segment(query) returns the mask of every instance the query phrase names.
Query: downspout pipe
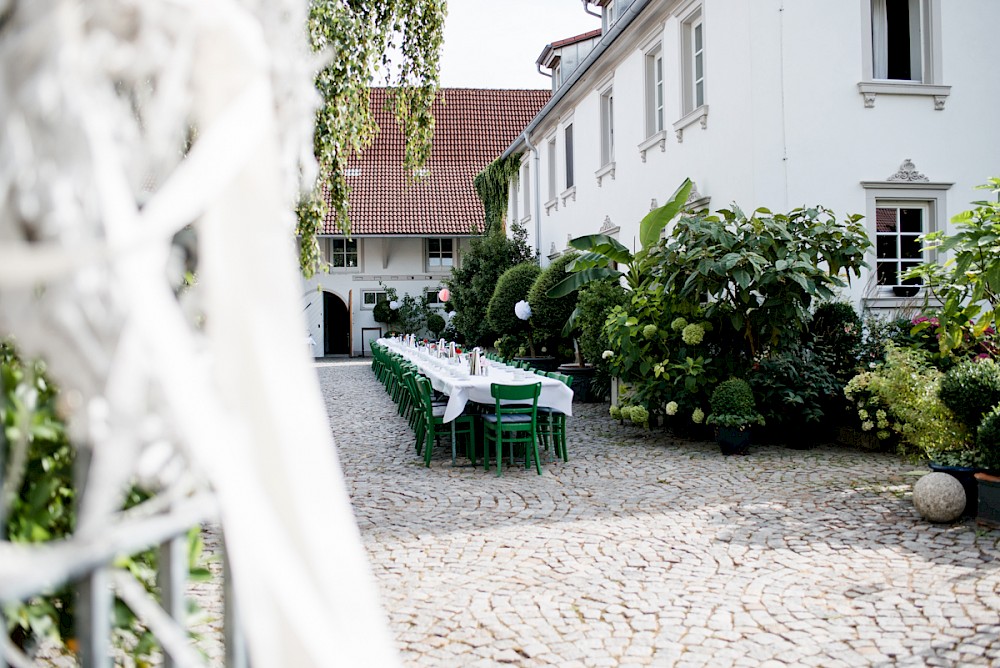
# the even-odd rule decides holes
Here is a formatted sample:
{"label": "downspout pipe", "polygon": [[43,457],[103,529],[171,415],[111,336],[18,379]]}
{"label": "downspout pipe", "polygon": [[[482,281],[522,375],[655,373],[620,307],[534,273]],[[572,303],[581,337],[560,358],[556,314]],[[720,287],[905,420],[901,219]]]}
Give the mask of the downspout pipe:
{"label": "downspout pipe", "polygon": [[586,13],[594,16],[599,18],[603,18],[601,13],[594,12],[589,9],[590,0],[582,0],[583,8]]}
{"label": "downspout pipe", "polygon": [[540,262],[542,252],[541,245],[541,207],[540,184],[540,155],[537,147],[532,144],[529,134],[525,132],[523,138],[527,149],[531,152],[533,159],[531,168],[533,185],[533,217],[535,221],[535,240],[536,254]]}

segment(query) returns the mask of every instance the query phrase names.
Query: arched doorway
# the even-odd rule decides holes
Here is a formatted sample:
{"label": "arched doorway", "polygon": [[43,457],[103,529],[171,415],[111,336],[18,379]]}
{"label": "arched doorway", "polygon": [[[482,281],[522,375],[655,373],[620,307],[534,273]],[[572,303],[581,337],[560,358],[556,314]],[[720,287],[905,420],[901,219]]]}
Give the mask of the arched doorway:
{"label": "arched doorway", "polygon": [[350,319],[347,306],[341,298],[332,293],[323,291],[323,324],[324,328],[323,343],[324,355],[348,355],[350,351]]}

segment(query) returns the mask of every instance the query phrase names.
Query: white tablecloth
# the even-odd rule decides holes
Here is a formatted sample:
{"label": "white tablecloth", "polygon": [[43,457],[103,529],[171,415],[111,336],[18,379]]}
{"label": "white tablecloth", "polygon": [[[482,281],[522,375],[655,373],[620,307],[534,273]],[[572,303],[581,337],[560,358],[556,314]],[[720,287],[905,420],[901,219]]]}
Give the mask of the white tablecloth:
{"label": "white tablecloth", "polygon": [[491,405],[496,405],[491,393],[491,385],[495,383],[507,385],[525,385],[542,382],[538,406],[557,410],[567,415],[572,415],[573,390],[559,380],[545,377],[529,372],[512,369],[495,362],[488,362],[488,376],[471,376],[468,371],[468,362],[455,363],[435,356],[419,348],[410,347],[395,339],[379,339],[380,343],[414,363],[431,382],[433,389],[449,397],[443,420],[447,422],[452,421],[463,412],[468,401]]}

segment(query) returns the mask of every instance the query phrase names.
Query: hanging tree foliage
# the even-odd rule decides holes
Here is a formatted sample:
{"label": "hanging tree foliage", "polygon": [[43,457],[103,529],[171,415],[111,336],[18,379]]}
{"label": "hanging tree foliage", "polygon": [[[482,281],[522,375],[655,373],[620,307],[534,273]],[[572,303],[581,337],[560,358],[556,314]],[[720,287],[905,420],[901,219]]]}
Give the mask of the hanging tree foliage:
{"label": "hanging tree foliage", "polygon": [[484,233],[489,233],[501,225],[507,212],[509,197],[509,189],[512,182],[517,183],[520,170],[522,152],[510,154],[507,158],[499,158],[491,163],[474,178],[474,186],[479,197],[484,204],[485,214],[485,221]]}
{"label": "hanging tree foliage", "polygon": [[[349,189],[345,179],[345,167],[351,154],[369,145],[378,131],[369,103],[369,88],[377,81],[395,89],[391,99],[395,118],[401,125],[406,140],[404,167],[409,170],[422,166],[430,155],[434,123],[430,108],[438,89],[440,51],[447,0],[311,0],[308,30],[312,48],[323,55],[325,65],[317,72],[316,87],[322,101],[316,115],[314,148],[319,170],[316,187],[299,203],[297,233],[301,239],[300,264],[305,275],[310,277],[319,264],[320,253],[317,235],[322,232],[328,202],[338,228],[349,231],[347,209]],[[398,54],[395,61],[389,56],[392,52]]]}

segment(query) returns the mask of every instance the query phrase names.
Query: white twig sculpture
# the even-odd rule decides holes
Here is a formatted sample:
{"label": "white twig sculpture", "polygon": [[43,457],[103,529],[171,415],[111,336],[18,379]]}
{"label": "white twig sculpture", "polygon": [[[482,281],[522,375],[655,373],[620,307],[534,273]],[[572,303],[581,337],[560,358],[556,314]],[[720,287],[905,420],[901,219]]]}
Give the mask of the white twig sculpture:
{"label": "white twig sculpture", "polygon": [[[317,383],[304,347],[291,214],[300,183],[312,183],[313,63],[306,47],[306,2],[296,0],[0,0],[0,332],[13,333],[23,354],[44,357],[61,385],[73,435],[93,453],[75,537],[44,549],[1,545],[0,597],[22,596],[34,586],[77,576],[103,544],[120,544],[124,518],[116,512],[129,481],[139,476],[160,488],[169,510],[193,515],[186,505],[210,492],[218,506],[252,663],[258,666],[391,666],[397,662],[345,490]],[[198,285],[180,301],[171,282],[171,239],[189,225],[197,236]]]}

